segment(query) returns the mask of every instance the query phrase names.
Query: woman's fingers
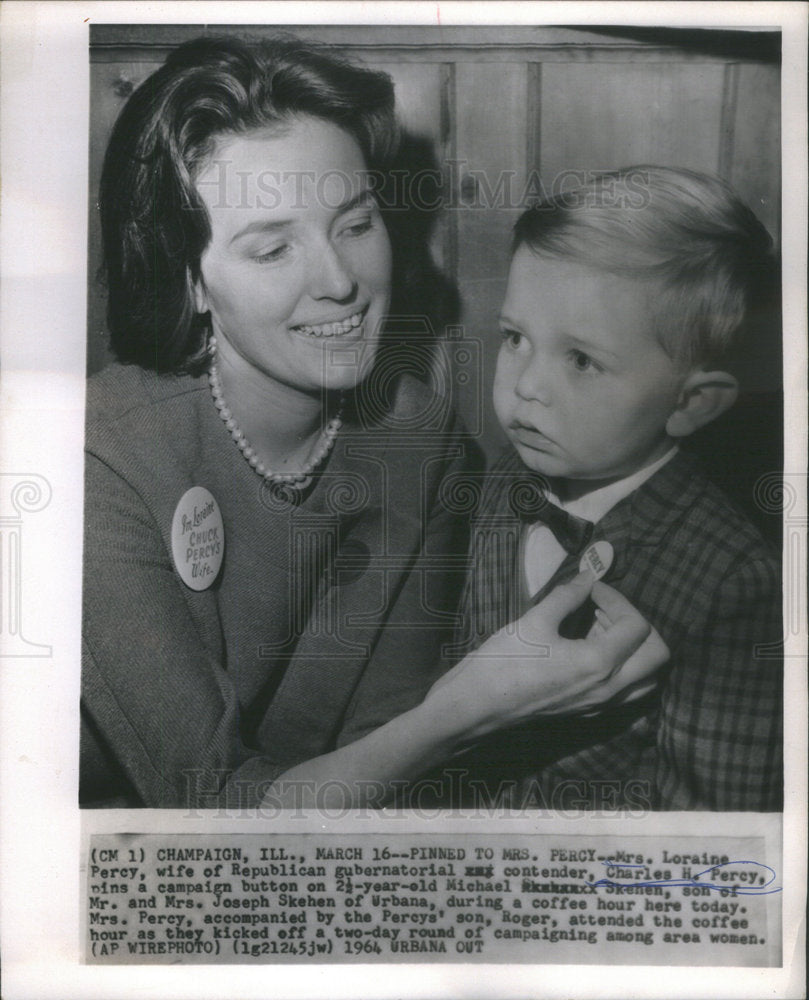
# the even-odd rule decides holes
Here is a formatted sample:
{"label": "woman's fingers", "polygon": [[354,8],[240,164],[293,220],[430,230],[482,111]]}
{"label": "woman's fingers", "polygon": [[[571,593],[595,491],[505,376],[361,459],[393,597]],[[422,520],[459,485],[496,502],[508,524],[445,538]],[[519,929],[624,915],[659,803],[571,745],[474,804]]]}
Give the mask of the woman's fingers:
{"label": "woman's fingers", "polygon": [[[622,705],[640,698],[652,692],[657,684],[657,673],[669,658],[669,649],[656,630],[650,629],[647,637],[632,654],[601,682],[591,686],[579,702],[579,709],[592,707],[596,708],[596,712],[585,712],[584,715],[595,715],[608,706]],[[617,625],[621,627],[626,623],[625,619]]]}
{"label": "woman's fingers", "polygon": [[593,576],[588,570],[580,573],[566,584],[558,586],[538,604],[527,612],[521,620],[521,624],[541,628],[545,636],[556,634],[559,626],[566,616],[578,608],[589,596],[593,586]]}
{"label": "woman's fingers", "polygon": [[612,624],[602,610],[597,608],[595,612],[595,618],[586,637],[588,639],[598,636],[603,635]]}
{"label": "woman's fingers", "polygon": [[[429,697],[449,698],[452,711],[466,713],[471,720],[470,731],[477,736],[541,715],[577,714],[629,696],[652,689],[655,671],[667,660],[668,651],[657,633],[652,634],[649,624],[627,599],[611,588],[600,583],[594,585],[591,574],[585,572],[554,591],[520,620],[518,628],[506,627],[488,639],[444,676],[431,690]],[[596,622],[586,639],[571,640],[558,636],[559,623],[587,599],[591,592],[597,606]]]}
{"label": "woman's fingers", "polygon": [[670,652],[665,642],[654,628],[650,628],[648,636],[638,648],[614,673],[610,679],[610,683],[620,690],[646,680],[668,661],[670,657]]}
{"label": "woman's fingers", "polygon": [[[602,635],[592,631],[587,640],[597,645],[602,666],[610,672],[628,662],[650,635],[651,627],[641,613],[619,591],[599,581],[592,588],[592,598],[602,613],[597,617],[604,629]],[[645,665],[646,658],[642,656],[639,662]],[[650,665],[649,672],[656,668]]]}
{"label": "woman's fingers", "polygon": [[632,615],[642,617],[632,603],[617,590],[609,585],[600,581],[593,584],[591,596],[594,602],[613,624],[623,615]]}

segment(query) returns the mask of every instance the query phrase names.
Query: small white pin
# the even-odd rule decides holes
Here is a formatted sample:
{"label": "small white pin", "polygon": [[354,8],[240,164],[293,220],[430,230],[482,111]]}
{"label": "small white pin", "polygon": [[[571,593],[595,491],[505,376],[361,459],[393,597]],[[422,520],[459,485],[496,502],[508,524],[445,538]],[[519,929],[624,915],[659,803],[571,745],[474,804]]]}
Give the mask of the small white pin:
{"label": "small white pin", "polygon": [[584,551],[579,564],[579,571],[590,570],[595,580],[601,579],[608,571],[612,564],[614,556],[614,549],[608,541],[601,540],[592,544]]}
{"label": "small white pin", "polygon": [[225,544],[223,519],[218,504],[211,493],[202,486],[194,486],[183,495],[178,503],[173,516],[171,537],[174,565],[181,579],[191,589],[197,591],[205,590],[213,584],[221,567]]}

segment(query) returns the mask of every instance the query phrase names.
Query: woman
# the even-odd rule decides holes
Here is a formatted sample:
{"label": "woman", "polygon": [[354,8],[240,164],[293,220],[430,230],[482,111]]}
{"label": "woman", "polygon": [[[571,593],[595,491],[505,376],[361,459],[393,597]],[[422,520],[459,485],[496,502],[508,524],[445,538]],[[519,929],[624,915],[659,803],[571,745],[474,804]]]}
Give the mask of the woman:
{"label": "woman", "polygon": [[[166,807],[253,807],[265,800],[296,805],[302,788],[349,805],[381,801],[393,783],[416,776],[480,736],[537,713],[587,708],[617,694],[656,661],[643,650],[612,676],[649,635],[647,625],[608,587],[594,595],[614,625],[587,643],[564,643],[554,627],[588,592],[584,582],[557,592],[524,623],[524,639],[501,633],[431,686],[442,669],[440,650],[462,576],[463,523],[442,504],[442,484],[466,467],[464,434],[434,395],[411,377],[392,380],[377,356],[390,293],[390,244],[370,188],[396,146],[392,86],[385,76],[351,67],[293,40],[252,47],[233,40],[201,40],[184,45],[132,95],[111,136],[102,179],[101,212],[112,346],[120,362],[91,379],[88,392],[81,799],[84,804]],[[552,641],[552,656],[536,663],[531,644]]]}

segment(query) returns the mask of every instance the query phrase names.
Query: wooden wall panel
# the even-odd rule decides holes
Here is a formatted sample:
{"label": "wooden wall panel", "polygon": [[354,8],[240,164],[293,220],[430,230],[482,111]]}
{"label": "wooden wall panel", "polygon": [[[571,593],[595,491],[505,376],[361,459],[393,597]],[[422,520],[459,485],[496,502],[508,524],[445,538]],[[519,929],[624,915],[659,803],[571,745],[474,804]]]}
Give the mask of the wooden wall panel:
{"label": "wooden wall panel", "polygon": [[780,149],[781,137],[780,116],[777,112],[780,106],[780,76],[778,66],[738,64],[738,82],[735,112],[733,154],[730,160],[728,179],[767,227],[776,242],[780,244]]}
{"label": "wooden wall panel", "polygon": [[482,422],[484,447],[491,454],[502,440],[491,404],[491,385],[499,342],[497,319],[506,286],[511,229],[520,211],[526,179],[526,139],[525,116],[528,76],[526,65],[458,63],[456,68],[456,98],[453,116],[455,127],[455,153],[459,164],[461,204],[454,210],[457,228],[458,276],[463,301],[462,322],[466,336],[478,344],[482,363],[483,401],[476,401],[471,392],[460,402],[462,413],[472,427]]}
{"label": "wooden wall panel", "polygon": [[592,63],[586,64],[544,64],[541,72],[541,112],[540,167],[544,184],[548,186],[564,170],[605,170],[641,163],[661,164],[717,172],[723,86],[723,66],[712,63]]}
{"label": "wooden wall panel", "polygon": [[373,64],[373,69],[381,69],[392,77],[395,86],[397,110],[403,127],[413,135],[427,137],[439,142],[441,133],[440,82],[442,66],[438,63],[426,64],[400,63]]}
{"label": "wooden wall panel", "polygon": [[[382,70],[390,75],[394,82],[397,112],[400,122],[410,141],[415,140],[424,155],[430,157],[421,164],[407,165],[416,174],[419,170],[434,171],[439,176],[449,155],[450,136],[444,91],[447,66],[439,62],[427,63],[373,61],[365,57],[362,61],[373,68]],[[447,272],[454,268],[454,246],[450,220],[446,213],[435,211],[433,220],[434,230],[430,244],[433,257],[438,267]]]}

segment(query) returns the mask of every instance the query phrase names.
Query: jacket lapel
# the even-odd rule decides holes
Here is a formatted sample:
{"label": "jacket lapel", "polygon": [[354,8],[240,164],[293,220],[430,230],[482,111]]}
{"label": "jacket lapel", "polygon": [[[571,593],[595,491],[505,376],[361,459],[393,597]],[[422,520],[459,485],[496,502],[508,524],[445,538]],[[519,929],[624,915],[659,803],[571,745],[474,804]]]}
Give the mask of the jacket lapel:
{"label": "jacket lapel", "polygon": [[462,628],[457,649],[459,656],[476,647],[483,640],[519,616],[521,585],[520,546],[522,524],[508,504],[509,493],[527,473],[515,452],[507,454],[484,476],[481,500],[472,522],[470,559],[463,601]]}

